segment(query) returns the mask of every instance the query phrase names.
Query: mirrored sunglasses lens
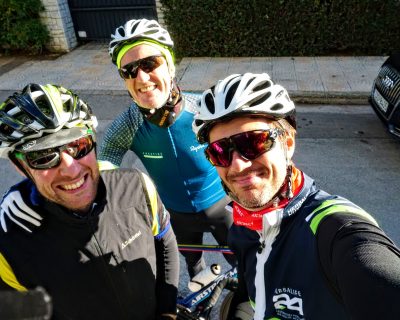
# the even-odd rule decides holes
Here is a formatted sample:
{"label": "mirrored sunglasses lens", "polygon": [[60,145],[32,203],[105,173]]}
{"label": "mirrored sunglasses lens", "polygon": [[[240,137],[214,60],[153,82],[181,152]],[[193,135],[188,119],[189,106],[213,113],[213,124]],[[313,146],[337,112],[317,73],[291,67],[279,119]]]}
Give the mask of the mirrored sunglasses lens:
{"label": "mirrored sunglasses lens", "polygon": [[51,168],[59,164],[60,161],[59,152],[53,148],[51,149],[43,150],[35,152],[28,153],[27,152],[26,157],[28,164],[31,168],[38,169]]}
{"label": "mirrored sunglasses lens", "polygon": [[158,56],[152,56],[142,60],[139,66],[143,71],[147,73],[151,72],[157,68],[161,65],[163,61],[162,57]]}
{"label": "mirrored sunglasses lens", "polygon": [[93,148],[93,141],[91,137],[85,137],[77,140],[71,143],[66,146],[66,150],[70,156],[71,156],[75,159],[80,159],[86,156]]}
{"label": "mirrored sunglasses lens", "polygon": [[92,137],[88,136],[79,139],[67,145],[61,146],[57,148],[53,148],[31,152],[26,154],[26,159],[30,167],[34,169],[49,169],[58,166],[61,162],[60,152],[67,151],[68,154],[75,159],[78,160],[84,157],[91,152],[94,147],[94,143]]}
{"label": "mirrored sunglasses lens", "polygon": [[272,148],[274,140],[270,138],[271,136],[269,131],[253,131],[251,132],[247,132],[237,135],[232,138],[236,147],[240,154],[249,160],[254,160],[262,154],[268,151]]}
{"label": "mirrored sunglasses lens", "polygon": [[228,141],[224,139],[210,144],[206,150],[206,153],[210,162],[214,165],[217,166],[227,167],[230,165],[232,149]]}
{"label": "mirrored sunglasses lens", "polygon": [[126,65],[118,70],[120,75],[123,79],[134,79],[137,77],[138,71],[139,68],[145,72],[147,73],[151,72],[157,68],[162,64],[163,64],[163,57],[161,56],[150,56],[130,63]]}
{"label": "mirrored sunglasses lens", "polygon": [[123,79],[131,79],[136,78],[138,70],[138,66],[137,64],[133,64],[131,65],[125,66],[125,67],[118,70],[120,75]]}

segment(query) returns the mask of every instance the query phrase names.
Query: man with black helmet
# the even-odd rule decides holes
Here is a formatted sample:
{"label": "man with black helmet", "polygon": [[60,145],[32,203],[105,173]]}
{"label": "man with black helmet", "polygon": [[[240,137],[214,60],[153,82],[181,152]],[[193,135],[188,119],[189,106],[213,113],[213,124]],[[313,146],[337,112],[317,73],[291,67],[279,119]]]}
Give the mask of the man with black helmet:
{"label": "man with black helmet", "polygon": [[28,230],[23,225],[9,224],[7,232],[0,230],[0,290],[14,290],[25,291],[41,286],[50,294],[53,304],[53,319],[175,319],[179,266],[178,252],[175,237],[169,222],[169,216],[160,199],[150,178],[137,170],[111,170],[100,173],[97,163],[95,130],[97,122],[88,105],[70,91],[54,85],[28,84],[21,93],[16,93],[0,105],[0,156],[11,160],[19,170],[28,178],[12,188],[11,194],[16,194],[24,205],[40,223],[34,230]]}
{"label": "man with black helmet", "polygon": [[[375,219],[361,208],[344,198],[326,193],[316,187],[314,181],[294,165],[292,159],[295,148],[296,123],[295,106],[282,86],[273,83],[268,74],[232,74],[204,92],[192,127],[199,141],[208,144],[205,150],[206,157],[216,168],[223,182],[225,190],[234,201],[233,208],[234,223],[229,232],[228,242],[238,259],[239,287],[233,300],[228,319],[322,319],[326,320],[351,319],[400,319],[400,310],[397,306],[400,295],[400,251],[379,227]],[[250,304],[254,310],[254,317],[249,309]]]}

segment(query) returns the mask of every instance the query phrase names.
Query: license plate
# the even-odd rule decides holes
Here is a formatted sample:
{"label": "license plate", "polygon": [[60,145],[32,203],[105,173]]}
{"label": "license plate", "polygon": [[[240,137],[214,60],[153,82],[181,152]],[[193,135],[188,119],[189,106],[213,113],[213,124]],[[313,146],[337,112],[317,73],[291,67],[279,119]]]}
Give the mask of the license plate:
{"label": "license plate", "polygon": [[378,90],[374,90],[374,95],[373,93],[374,100],[382,111],[383,111],[385,114],[388,108],[389,103],[385,100],[379,92]]}

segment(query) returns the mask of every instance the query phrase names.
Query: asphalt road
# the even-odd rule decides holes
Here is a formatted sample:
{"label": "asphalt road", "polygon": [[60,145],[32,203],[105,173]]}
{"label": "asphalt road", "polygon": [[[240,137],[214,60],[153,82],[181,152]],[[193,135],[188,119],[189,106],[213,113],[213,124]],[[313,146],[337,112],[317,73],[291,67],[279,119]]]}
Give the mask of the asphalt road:
{"label": "asphalt road", "polygon": [[[380,225],[395,242],[400,246],[400,220],[398,216],[400,205],[400,172],[399,168],[400,160],[400,142],[389,135],[369,106],[336,106],[298,105],[298,131],[294,161],[297,166],[314,179],[319,187],[330,193],[341,195],[356,203],[375,217]],[[90,102],[99,119],[98,140],[102,140],[104,130],[115,116],[122,111],[129,101],[129,97],[124,95],[118,96],[112,96],[92,95],[83,98]],[[0,174],[2,178],[0,192],[4,192],[9,186],[21,179],[6,160],[0,159]],[[220,254],[207,254],[206,259],[210,264],[216,262],[222,264],[225,271],[227,266]],[[180,286],[182,292],[186,291],[188,279],[185,273],[185,266],[182,260]],[[142,167],[134,155],[131,154],[124,159],[124,168],[133,165]],[[207,234],[204,242],[212,243],[213,239]],[[0,96],[3,100],[4,91]]]}

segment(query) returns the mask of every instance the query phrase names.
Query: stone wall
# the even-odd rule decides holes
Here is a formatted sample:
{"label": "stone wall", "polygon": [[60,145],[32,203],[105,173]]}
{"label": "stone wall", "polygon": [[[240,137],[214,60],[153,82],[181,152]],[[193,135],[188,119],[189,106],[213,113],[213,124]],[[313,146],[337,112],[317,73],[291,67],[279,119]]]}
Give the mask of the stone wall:
{"label": "stone wall", "polygon": [[78,45],[70,12],[67,0],[41,0],[45,8],[45,11],[41,13],[41,19],[48,29],[50,34],[50,42],[46,46],[47,49],[52,52],[59,52],[61,53],[70,51]]}
{"label": "stone wall", "polygon": [[[41,0],[45,8],[45,11],[41,13],[41,18],[43,22],[47,27],[49,31],[51,40],[46,46],[47,49],[52,52],[58,52],[63,53],[68,52],[75,48],[78,44],[68,4],[68,0]],[[162,11],[162,6],[159,0],[155,0],[158,20],[160,24],[165,27],[164,22],[164,15]]]}
{"label": "stone wall", "polygon": [[156,3],[157,19],[159,23],[161,26],[166,27],[164,20],[164,15],[162,11],[162,3],[161,5],[160,0],[157,0],[155,1]]}

